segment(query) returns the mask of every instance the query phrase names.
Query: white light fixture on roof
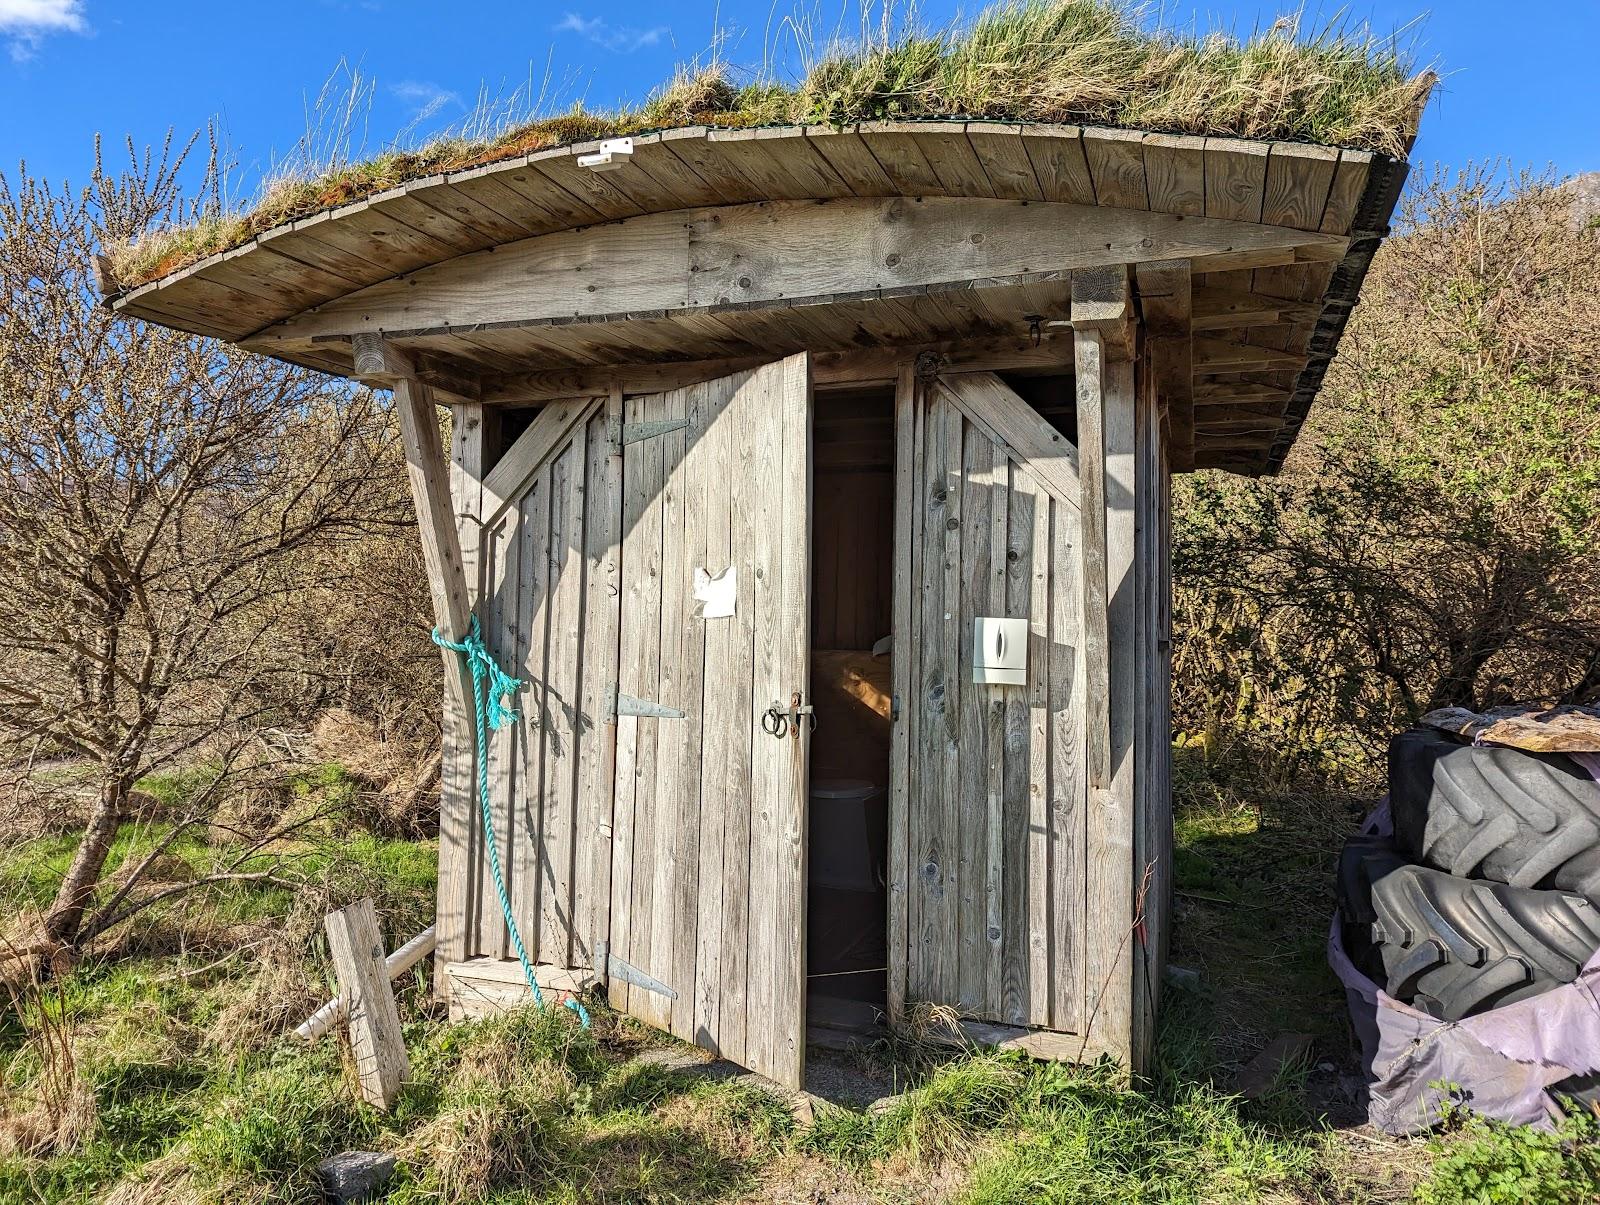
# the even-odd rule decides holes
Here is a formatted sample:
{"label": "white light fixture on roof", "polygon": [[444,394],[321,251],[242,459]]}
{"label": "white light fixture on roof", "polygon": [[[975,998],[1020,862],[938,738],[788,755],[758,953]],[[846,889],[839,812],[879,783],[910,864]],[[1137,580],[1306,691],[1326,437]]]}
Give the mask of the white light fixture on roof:
{"label": "white light fixture on roof", "polygon": [[598,151],[577,157],[577,165],[597,171],[616,170],[624,164],[633,151],[633,141],[631,137],[600,140]]}

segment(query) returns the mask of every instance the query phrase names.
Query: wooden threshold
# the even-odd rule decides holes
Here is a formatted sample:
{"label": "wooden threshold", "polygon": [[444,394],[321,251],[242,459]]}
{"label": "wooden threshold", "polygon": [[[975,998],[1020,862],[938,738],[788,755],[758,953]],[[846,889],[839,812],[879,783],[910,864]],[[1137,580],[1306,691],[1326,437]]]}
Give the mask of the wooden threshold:
{"label": "wooden threshold", "polygon": [[[520,961],[485,957],[448,964],[444,968],[450,1019],[454,1021],[502,1014],[530,1005],[534,996],[524,976]],[[563,968],[537,963],[533,970],[547,1006],[590,990],[599,984],[593,970]]]}

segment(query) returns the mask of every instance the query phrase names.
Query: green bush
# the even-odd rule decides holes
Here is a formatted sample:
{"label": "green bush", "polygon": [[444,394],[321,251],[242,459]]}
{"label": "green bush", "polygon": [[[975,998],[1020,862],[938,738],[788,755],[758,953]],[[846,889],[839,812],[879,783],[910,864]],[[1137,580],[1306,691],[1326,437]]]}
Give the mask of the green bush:
{"label": "green bush", "polygon": [[1590,1205],[1600,1199],[1600,1118],[1583,1114],[1572,1115],[1552,1131],[1498,1124],[1465,1114],[1456,1118],[1457,1132],[1433,1144],[1440,1155],[1416,1196],[1419,1205]]}

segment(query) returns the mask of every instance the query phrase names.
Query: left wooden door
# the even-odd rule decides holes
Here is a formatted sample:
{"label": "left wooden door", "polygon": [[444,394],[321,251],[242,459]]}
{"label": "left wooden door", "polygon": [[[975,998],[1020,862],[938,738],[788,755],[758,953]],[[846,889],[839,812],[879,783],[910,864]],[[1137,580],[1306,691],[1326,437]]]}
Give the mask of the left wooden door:
{"label": "left wooden door", "polygon": [[763,367],[668,392],[625,399],[621,430],[623,473],[620,653],[617,679],[616,792],[612,837],[609,992],[615,1007],[793,1088],[802,1083],[804,1044],[806,813],[809,724],[790,707],[808,704],[811,439],[810,358],[799,355]]}

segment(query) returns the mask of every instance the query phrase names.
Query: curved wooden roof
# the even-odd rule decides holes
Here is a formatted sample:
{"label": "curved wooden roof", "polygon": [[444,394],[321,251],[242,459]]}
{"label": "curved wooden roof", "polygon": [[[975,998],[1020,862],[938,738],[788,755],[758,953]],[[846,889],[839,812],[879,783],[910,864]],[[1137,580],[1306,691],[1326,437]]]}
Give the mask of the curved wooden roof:
{"label": "curved wooden roof", "polygon": [[[622,168],[600,173],[576,164],[595,144],[564,147],[428,178],[267,231],[247,243],[108,300],[118,313],[260,349],[281,358],[344,375],[351,371],[349,333],[373,328],[401,339],[474,396],[511,400],[531,367],[553,372],[657,360],[696,360],[808,348],[821,351],[1037,332],[1039,322],[1064,319],[1070,269],[1092,259],[1052,256],[1039,232],[1070,227],[1083,248],[1119,237],[1086,210],[1123,211],[1124,260],[1184,257],[1193,262],[1197,461],[1257,472],[1277,468],[1317,388],[1398,194],[1405,164],[1371,152],[1055,125],[946,121],[741,129],[684,128],[640,136]],[[780,203],[830,201],[839,220],[902,224],[908,247],[950,240],[937,197],[986,202],[968,209],[1000,237],[945,280],[883,266],[857,289],[840,289],[843,274],[803,273],[746,296],[715,289],[605,294],[594,279],[628,280],[630,247],[674,225],[748,225],[756,211],[795,230],[807,207]],[[497,318],[492,306],[453,305],[420,318],[400,304],[419,284],[485,275],[494,256],[502,273],[518,254],[529,265],[561,261],[592,275],[563,281],[542,309]],[[812,215],[809,235],[782,248],[790,261],[828,258],[818,236],[835,218]],[[885,212],[882,201],[894,198],[930,201]],[[696,210],[680,224],[655,216]],[[687,249],[686,273],[703,267]]]}

